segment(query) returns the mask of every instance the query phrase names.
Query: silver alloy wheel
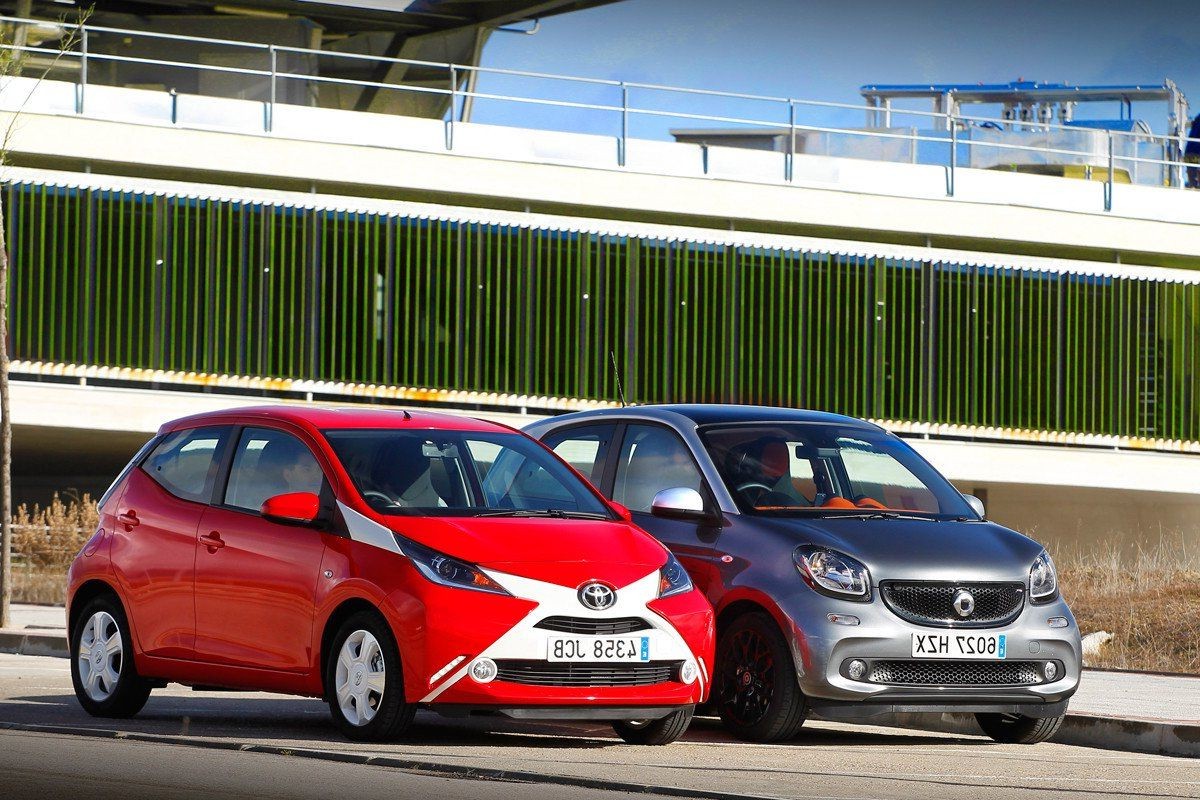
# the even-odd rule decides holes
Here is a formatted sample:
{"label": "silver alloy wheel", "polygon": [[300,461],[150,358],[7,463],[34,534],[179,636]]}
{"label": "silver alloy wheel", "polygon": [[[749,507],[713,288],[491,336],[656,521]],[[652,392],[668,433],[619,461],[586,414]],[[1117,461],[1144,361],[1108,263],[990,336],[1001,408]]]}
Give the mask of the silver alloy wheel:
{"label": "silver alloy wheel", "polygon": [[381,706],[386,682],[385,664],[381,648],[375,637],[367,630],[356,630],[347,637],[338,656],[334,681],[337,700],[344,718],[353,725],[360,726],[368,724],[375,716]]}
{"label": "silver alloy wheel", "polygon": [[123,661],[123,644],[120,629],[115,619],[107,611],[97,611],[86,622],[79,641],[77,658],[80,679],[86,693],[91,700],[102,703],[115,692],[119,680]]}

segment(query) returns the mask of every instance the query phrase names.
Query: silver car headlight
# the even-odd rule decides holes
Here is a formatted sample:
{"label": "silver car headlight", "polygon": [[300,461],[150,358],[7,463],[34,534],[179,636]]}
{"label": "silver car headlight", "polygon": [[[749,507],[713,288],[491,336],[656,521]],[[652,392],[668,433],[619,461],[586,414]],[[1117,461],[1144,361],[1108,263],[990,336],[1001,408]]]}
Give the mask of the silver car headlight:
{"label": "silver car headlight", "polygon": [[870,574],[864,564],[846,554],[824,547],[812,545],[802,545],[794,550],[794,561],[801,575],[813,589],[823,594],[844,599],[862,601],[870,599]]}
{"label": "silver car headlight", "polygon": [[1030,599],[1034,602],[1047,601],[1056,596],[1058,589],[1056,571],[1052,559],[1044,549],[1037,558],[1030,569],[1029,582]]}

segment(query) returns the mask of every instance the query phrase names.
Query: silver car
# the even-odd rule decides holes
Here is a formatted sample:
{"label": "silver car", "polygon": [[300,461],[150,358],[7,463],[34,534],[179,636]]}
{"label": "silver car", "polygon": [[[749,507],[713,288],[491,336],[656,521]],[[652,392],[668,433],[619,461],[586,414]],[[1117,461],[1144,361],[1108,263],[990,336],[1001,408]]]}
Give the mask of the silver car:
{"label": "silver car", "polygon": [[890,712],[974,712],[982,729],[996,741],[1030,743],[1046,740],[1058,729],[1081,676],[1081,644],[1074,618],[1059,592],[1054,564],[1042,545],[986,519],[981,502],[960,493],[904,441],[873,424],[844,416],[788,409],[724,405],[636,406],[570,414],[536,422],[526,430],[568,461],[673,551],[716,608],[718,644],[713,673],[713,702],[725,725],[739,738],[774,742],[794,736],[810,712],[826,718],[857,719]]}

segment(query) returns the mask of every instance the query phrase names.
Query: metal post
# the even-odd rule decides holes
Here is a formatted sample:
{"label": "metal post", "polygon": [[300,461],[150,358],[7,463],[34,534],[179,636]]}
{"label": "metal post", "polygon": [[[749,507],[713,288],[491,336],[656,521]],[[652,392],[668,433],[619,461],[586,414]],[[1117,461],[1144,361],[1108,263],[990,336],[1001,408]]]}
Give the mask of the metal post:
{"label": "metal post", "polygon": [[794,178],[795,140],[796,132],[795,107],[795,101],[791,99],[788,100],[789,114],[789,127],[787,156],[785,166],[785,180],[790,183]]}
{"label": "metal post", "polygon": [[178,103],[177,98],[178,94],[176,88],[172,88],[169,90],[169,94],[171,101],[171,124],[177,124],[177,107]]}
{"label": "metal post", "polygon": [[449,65],[450,75],[450,80],[451,100],[446,129],[446,150],[453,150],[453,137],[458,95],[457,90],[457,70],[454,64]]}
{"label": "metal post", "polygon": [[81,53],[80,80],[77,94],[76,105],[76,114],[82,114],[84,110],[84,103],[88,77],[88,61],[89,39],[89,30],[84,26],[81,30]]}
{"label": "metal post", "polygon": [[269,48],[270,72],[269,100],[266,121],[266,131],[269,133],[273,131],[274,116],[277,99],[277,51],[276,46],[272,44]]}
{"label": "metal post", "polygon": [[1114,144],[1112,132],[1109,131],[1107,137],[1108,161],[1107,179],[1105,184],[1104,205],[1105,212],[1111,211],[1112,207],[1113,193],[1114,169]]}
{"label": "metal post", "polygon": [[953,115],[947,114],[947,121],[950,131],[950,143],[949,166],[947,193],[949,197],[953,197],[955,193],[955,186],[957,163],[957,123]]}
{"label": "metal post", "polygon": [[628,88],[624,81],[621,82],[622,102],[621,136],[619,144],[618,155],[618,162],[620,167],[626,166],[626,152],[628,137]]}

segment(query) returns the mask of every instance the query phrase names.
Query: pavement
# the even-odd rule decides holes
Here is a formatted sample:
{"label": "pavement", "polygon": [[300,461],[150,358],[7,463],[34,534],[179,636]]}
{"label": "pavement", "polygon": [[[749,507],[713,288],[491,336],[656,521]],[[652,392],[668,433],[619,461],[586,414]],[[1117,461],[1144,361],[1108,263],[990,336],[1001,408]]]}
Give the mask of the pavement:
{"label": "pavement", "polygon": [[[1200,765],[1194,759],[1110,751],[1052,743],[1029,746],[997,744],[983,737],[812,721],[792,741],[767,746],[732,740],[714,719],[698,719],[682,740],[664,748],[624,745],[605,724],[521,722],[499,718],[446,719],[423,710],[403,740],[384,744],[353,743],[339,736],[322,701],[262,693],[198,692],[175,685],[154,692],[142,713],[128,720],[90,718],[81,710],[70,688],[69,663],[59,658],[0,654],[0,797],[12,798],[84,795],[91,797],[313,797],[352,793],[367,798],[381,797],[389,772],[392,797],[476,797],[504,800],[574,796],[606,798],[616,793],[729,800],[737,798],[811,798],[913,800],[960,800],[964,797],[1037,799],[1143,797],[1200,798]],[[445,794],[420,778],[442,779]]]}
{"label": "pavement", "polygon": [[[1193,757],[1200,757],[1200,677],[1194,677],[1097,670],[1085,670],[1079,691],[1071,700],[1067,720],[1054,738],[1054,742],[1119,751]],[[13,604],[12,608],[13,626],[0,632],[0,652],[36,656],[67,657],[64,610],[60,607]],[[980,733],[972,715],[948,714],[897,714],[868,720],[875,727],[886,726],[977,737]]]}

